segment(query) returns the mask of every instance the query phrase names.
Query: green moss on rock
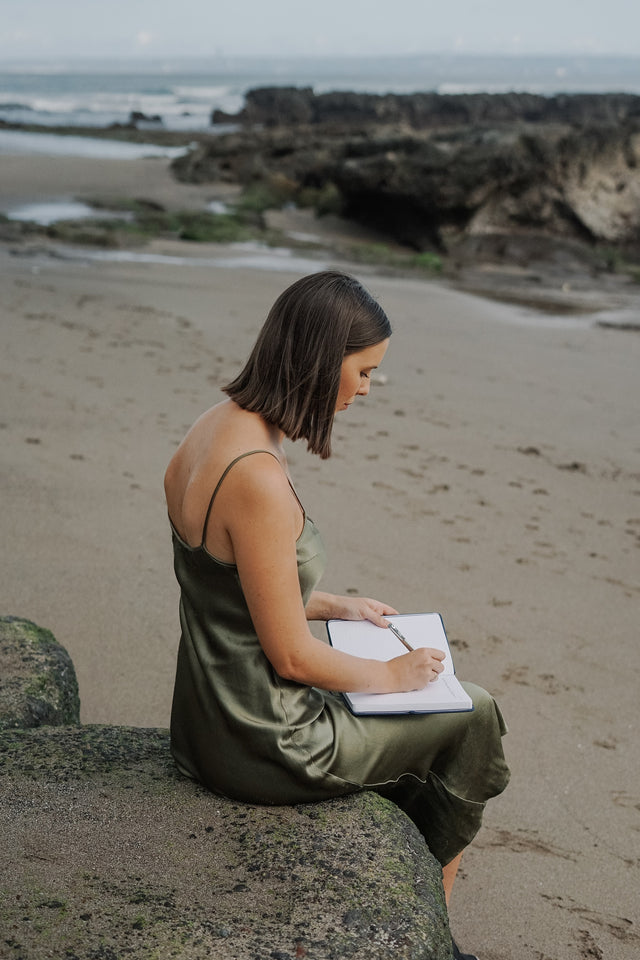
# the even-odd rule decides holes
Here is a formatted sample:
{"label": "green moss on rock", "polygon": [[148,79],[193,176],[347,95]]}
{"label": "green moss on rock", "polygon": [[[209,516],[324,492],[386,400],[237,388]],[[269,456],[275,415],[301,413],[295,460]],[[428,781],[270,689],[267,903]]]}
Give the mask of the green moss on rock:
{"label": "green moss on rock", "polygon": [[80,703],[77,680],[73,664],[67,652],[50,631],[28,620],[10,616],[1,616],[0,624],[0,729],[37,727],[42,725],[79,724]]}

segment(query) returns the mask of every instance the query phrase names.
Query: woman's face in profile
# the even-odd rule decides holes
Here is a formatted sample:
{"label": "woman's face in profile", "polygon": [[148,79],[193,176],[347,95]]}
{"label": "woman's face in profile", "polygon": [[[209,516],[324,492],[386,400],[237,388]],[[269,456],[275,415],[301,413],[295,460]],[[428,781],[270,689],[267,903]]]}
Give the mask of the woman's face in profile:
{"label": "woman's face in profile", "polygon": [[369,391],[371,374],[380,364],[387,350],[389,343],[389,337],[379,343],[349,355],[344,358],[342,365],[341,377],[336,405],[336,412],[346,410],[350,404],[354,401],[356,396],[366,396]]}

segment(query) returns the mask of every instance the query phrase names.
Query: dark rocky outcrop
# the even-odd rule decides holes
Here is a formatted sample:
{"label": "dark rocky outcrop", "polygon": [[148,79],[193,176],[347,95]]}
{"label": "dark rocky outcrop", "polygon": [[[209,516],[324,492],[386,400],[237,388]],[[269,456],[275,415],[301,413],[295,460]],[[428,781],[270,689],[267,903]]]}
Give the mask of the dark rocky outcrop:
{"label": "dark rocky outcrop", "polygon": [[[0,955],[25,960],[84,958],[88,960],[175,958],[179,960],[252,960],[256,957],[323,960],[451,960],[451,943],[439,867],[412,822],[391,803],[372,793],[296,807],[264,807],[227,801],[179,775],[171,759],[167,730],[85,725],[18,727],[0,729],[0,917]],[[55,660],[62,649],[46,631],[33,641],[29,622],[2,618],[3,625],[25,624],[24,642],[14,633],[0,648],[0,688],[0,716],[14,711],[11,679],[17,673],[21,681],[30,670],[34,681],[42,675],[40,659],[33,657],[34,645],[43,644]],[[63,672],[57,674],[61,698],[68,685]]]}
{"label": "dark rocky outcrop", "polygon": [[163,122],[162,118],[159,114],[148,115],[140,111],[131,111],[129,117],[129,125],[136,127],[139,125],[147,125],[162,126]]}
{"label": "dark rocky outcrop", "polygon": [[568,124],[618,123],[630,119],[640,119],[640,96],[626,93],[602,94],[564,94],[548,97],[531,93],[477,94],[440,94],[433,92],[420,92],[409,94],[379,94],[338,91],[315,94],[312,88],[280,87],[253,88],[247,92],[243,109],[236,115],[217,111],[212,114],[212,123],[241,123],[245,125],[286,126],[335,123],[339,124],[398,125],[420,131],[445,126],[471,126],[521,123]]}
{"label": "dark rocky outcrop", "polygon": [[[628,119],[574,127],[566,124],[509,123],[450,127],[426,132],[379,126],[306,125],[249,127],[208,140],[172,164],[175,175],[183,181],[228,181],[246,185],[279,177],[288,180],[292,198],[331,187],[342,215],[380,230],[392,239],[417,249],[450,252],[470,243],[477,249],[497,247],[496,238],[503,238],[503,249],[514,236],[522,247],[525,235],[578,241],[588,245],[600,242],[634,247],[640,244],[640,120]],[[606,101],[613,112],[616,100]]]}

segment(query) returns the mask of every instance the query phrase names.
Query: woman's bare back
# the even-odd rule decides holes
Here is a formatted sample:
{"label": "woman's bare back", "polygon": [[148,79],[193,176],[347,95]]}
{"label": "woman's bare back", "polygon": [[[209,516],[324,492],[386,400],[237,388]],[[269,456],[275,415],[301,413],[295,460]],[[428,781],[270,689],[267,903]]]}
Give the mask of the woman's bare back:
{"label": "woman's bare back", "polygon": [[[229,464],[242,454],[254,450],[263,450],[272,462],[274,457],[281,463],[283,483],[288,484],[286,459],[282,447],[282,435],[258,415],[242,409],[231,400],[225,400],[205,412],[194,424],[172,458],[166,471],[164,484],[169,516],[176,531],[183,541],[193,547],[202,545],[206,517],[213,492]],[[232,498],[234,485],[240,478],[240,470],[229,474],[216,497],[216,509],[212,513],[207,524],[205,545],[210,553],[225,562],[234,562],[234,549],[225,524],[225,502]],[[242,470],[261,471],[264,467],[263,457],[248,458],[254,462],[243,464]],[[300,515],[300,507],[292,494],[292,510]]]}

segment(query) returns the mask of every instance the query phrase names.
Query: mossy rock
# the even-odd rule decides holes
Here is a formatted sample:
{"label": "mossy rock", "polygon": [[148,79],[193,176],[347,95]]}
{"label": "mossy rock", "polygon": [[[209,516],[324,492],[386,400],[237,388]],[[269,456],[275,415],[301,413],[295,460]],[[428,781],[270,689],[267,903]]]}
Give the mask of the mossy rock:
{"label": "mossy rock", "polygon": [[0,888],[1,955],[32,960],[55,958],[214,960],[451,960],[451,943],[439,867],[412,822],[395,805],[373,793],[290,807],[269,807],[238,803],[215,795],[178,774],[170,756],[167,730],[80,726],[0,731],[0,830],[6,873]]}
{"label": "mossy rock", "polygon": [[51,632],[27,620],[3,615],[0,619],[0,730],[11,728],[29,728],[44,725],[79,724],[80,704],[76,674],[72,661],[64,647],[58,643]]}

